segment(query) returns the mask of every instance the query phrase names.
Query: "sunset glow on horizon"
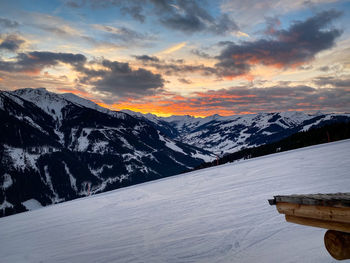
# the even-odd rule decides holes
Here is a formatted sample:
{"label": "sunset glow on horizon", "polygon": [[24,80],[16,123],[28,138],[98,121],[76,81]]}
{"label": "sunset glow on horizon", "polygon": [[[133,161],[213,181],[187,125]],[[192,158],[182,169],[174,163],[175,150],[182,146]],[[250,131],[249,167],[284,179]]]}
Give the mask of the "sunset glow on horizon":
{"label": "sunset glow on horizon", "polygon": [[140,0],[100,1],[96,0],[10,1],[0,3],[0,90],[9,90],[44,87],[49,91],[61,93],[72,93],[95,102],[99,105],[114,110],[127,109],[143,113],[151,113],[159,116],[186,115],[201,117],[217,114],[224,116],[239,114],[282,111],[329,112],[350,112],[350,28],[350,1],[330,0],[294,1],[291,6],[290,1],[265,0],[261,1],[251,0],[243,2],[235,0],[208,1],[204,0]]}

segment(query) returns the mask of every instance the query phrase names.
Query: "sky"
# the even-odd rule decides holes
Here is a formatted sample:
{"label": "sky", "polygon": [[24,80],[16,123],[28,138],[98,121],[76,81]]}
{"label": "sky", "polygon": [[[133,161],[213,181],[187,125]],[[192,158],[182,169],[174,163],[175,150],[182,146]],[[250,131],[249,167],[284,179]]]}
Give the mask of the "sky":
{"label": "sky", "polygon": [[324,0],[224,0],[218,1],[198,0],[24,0],[0,0],[0,90],[13,90],[23,88],[45,88],[50,91],[60,93],[70,92],[95,102],[102,106],[115,110],[127,109],[144,113],[152,113],[160,116],[189,115],[202,117],[215,114],[228,115],[283,111],[328,112],[350,112],[350,7],[350,1]]}

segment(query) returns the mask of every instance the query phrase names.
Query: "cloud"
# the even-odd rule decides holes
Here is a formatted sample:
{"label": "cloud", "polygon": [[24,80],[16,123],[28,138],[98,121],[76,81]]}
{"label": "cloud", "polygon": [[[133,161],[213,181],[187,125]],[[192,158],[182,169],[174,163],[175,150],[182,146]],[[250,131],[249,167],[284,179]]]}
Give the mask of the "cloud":
{"label": "cloud", "polygon": [[235,31],[235,35],[238,37],[245,37],[249,38],[250,36],[246,33],[241,31],[237,31],[236,33]]}
{"label": "cloud", "polygon": [[0,71],[7,73],[24,73],[34,75],[38,75],[43,69],[56,66],[60,63],[63,63],[72,66],[71,70],[77,73],[76,85],[89,85],[96,91],[111,95],[115,98],[119,98],[127,96],[132,96],[136,97],[154,94],[163,90],[164,80],[160,74],[155,74],[143,68],[133,69],[126,63],[116,61],[112,61],[105,59],[101,61],[88,61],[86,57],[82,54],[62,53],[47,52],[33,51],[35,52],[20,53],[11,61],[5,61],[0,59]]}
{"label": "cloud", "polygon": [[107,93],[118,98],[129,96],[137,97],[154,94],[154,93],[163,91],[164,80],[160,74],[155,74],[143,68],[133,69],[126,63],[115,61],[106,60],[99,61],[91,61],[89,64],[100,66],[98,70],[84,66],[76,67],[75,70],[82,74],[79,80],[81,83],[94,86],[94,90],[100,92]]}
{"label": "cloud", "polygon": [[27,12],[29,13],[24,13],[24,18],[27,22],[26,25],[29,25],[55,35],[63,37],[77,37],[81,35],[81,30],[77,29],[68,22],[61,17],[46,14],[34,12]]}
{"label": "cloud", "polygon": [[297,111],[314,112],[318,111],[335,112],[349,112],[350,108],[350,90],[345,88],[325,88],[319,89],[304,85],[294,86],[282,85],[262,88],[250,87],[244,86],[218,90],[211,90],[203,92],[197,92],[187,97],[181,96],[177,94],[166,94],[163,96],[153,96],[142,98],[129,98],[118,103],[118,109],[127,108],[143,112],[156,112],[161,114],[207,116],[215,114],[226,115],[243,114],[265,112],[290,111]]}
{"label": "cloud", "polygon": [[179,78],[178,81],[184,84],[191,84],[192,82],[193,81],[183,78]]}
{"label": "cloud", "polygon": [[304,21],[299,21],[292,24],[288,30],[276,30],[270,33],[270,37],[268,38],[249,42],[245,41],[239,44],[227,41],[223,44],[224,48],[217,57],[219,61],[215,66],[222,71],[222,75],[233,77],[243,75],[249,73],[251,67],[258,64],[266,66],[272,66],[280,68],[286,68],[300,65],[313,59],[316,54],[322,51],[333,47],[337,38],[341,35],[342,31],[334,28],[327,29],[332,21],[342,14],[334,10],[329,10],[318,14]]}
{"label": "cloud", "polygon": [[276,14],[283,15],[294,11],[306,9],[317,10],[319,6],[325,3],[331,3],[338,2],[335,0],[292,0],[294,1],[286,0],[244,0],[246,1],[238,0],[222,0],[220,2],[221,10],[232,14],[235,19],[240,22],[240,25],[245,26],[251,26],[256,25],[265,21],[266,16],[273,16]]}
{"label": "cloud", "polygon": [[319,77],[314,80],[314,83],[318,85],[323,86],[330,85],[339,88],[348,88],[350,91],[350,76],[345,76],[347,77]]}
{"label": "cloud", "polygon": [[268,35],[274,35],[280,26],[281,24],[281,22],[278,17],[274,16],[276,17],[269,17],[265,18],[266,23],[267,27],[264,33]]}
{"label": "cloud", "polygon": [[187,43],[186,42],[183,42],[173,45],[170,47],[158,53],[161,54],[170,54],[175,52],[181,49],[186,46]]}
{"label": "cloud", "polygon": [[154,56],[143,55],[139,56],[134,56],[136,59],[144,62],[159,62],[160,60],[156,57]]}
{"label": "cloud", "polygon": [[133,18],[143,23],[144,22],[146,18],[145,15],[142,14],[143,8],[140,6],[134,5],[130,5],[132,6],[125,6],[121,8],[121,10],[123,13],[131,15]]}
{"label": "cloud", "polygon": [[86,62],[86,58],[83,54],[62,53],[48,52],[32,51],[34,52],[22,53],[18,54],[15,61],[4,61],[0,60],[0,70],[2,71],[17,72],[38,73],[46,67],[55,66],[60,62],[71,65],[74,67],[78,67]]}
{"label": "cloud", "polygon": [[[26,24],[44,31],[49,34],[50,38],[46,40],[49,41],[52,36],[59,41],[63,40],[72,43],[83,42],[96,48],[102,48],[104,47],[116,49],[124,48],[134,43],[138,44],[144,40],[152,40],[151,36],[139,33],[130,29],[124,27],[116,28],[110,26],[98,25],[89,25],[89,30],[87,31],[82,27],[76,24],[74,25],[60,17],[39,13],[25,13],[25,19],[30,22]],[[44,37],[48,35],[45,33]]]}
{"label": "cloud", "polygon": [[143,23],[145,20],[144,10],[144,6],[147,1],[143,0],[88,0],[70,0],[65,2],[65,5],[71,8],[77,9],[80,8],[88,7],[94,10],[100,8],[102,9],[107,8],[115,7],[119,8],[122,13],[129,15],[135,19]]}
{"label": "cloud", "polygon": [[126,43],[130,44],[133,43],[138,43],[141,41],[152,41],[156,39],[156,37],[148,34],[143,34],[129,28],[125,27],[113,27],[113,26],[94,24],[94,28],[104,32],[107,34],[105,36],[113,40],[113,41],[117,40]]}
{"label": "cloud", "polygon": [[5,49],[11,51],[17,51],[21,46],[21,45],[25,43],[25,40],[24,40],[17,35],[13,34],[6,34],[8,35],[0,36],[0,42],[1,40],[0,46],[0,50],[3,49]]}
{"label": "cloud", "polygon": [[216,75],[217,71],[215,68],[206,66],[202,64],[193,65],[189,64],[184,64],[184,60],[161,60],[156,57],[150,57],[145,55],[143,56],[135,57],[140,61],[142,61],[143,65],[148,67],[152,67],[158,71],[166,75],[171,75],[182,76],[189,73],[198,73],[205,76],[212,75]]}
{"label": "cloud", "polygon": [[209,59],[213,58],[213,57],[205,52],[198,49],[193,49],[192,48],[191,53],[199,57],[206,58],[204,59]]}
{"label": "cloud", "polygon": [[157,16],[159,22],[164,26],[171,29],[189,34],[200,32],[207,32],[218,35],[224,35],[238,30],[238,26],[232,18],[228,14],[224,13],[214,18],[204,7],[207,3],[197,0],[175,0],[171,1],[157,0],[133,0],[103,1],[93,0],[77,1],[72,0],[65,3],[66,5],[73,8],[80,8],[87,6],[91,8],[105,8],[114,7],[119,8],[122,13],[129,15],[140,22],[144,22],[147,17],[152,17]]}
{"label": "cloud", "polygon": [[81,36],[81,33],[79,31],[68,25],[62,25],[62,23],[61,22],[59,26],[55,25],[41,24],[36,24],[35,26],[43,30],[56,35],[66,37],[77,37]]}
{"label": "cloud", "polygon": [[19,24],[18,22],[4,18],[1,18],[0,16],[0,26],[6,28],[14,28],[18,26]]}
{"label": "cloud", "polygon": [[224,35],[231,32],[237,31],[238,27],[236,23],[225,13],[215,18],[203,7],[203,3],[199,4],[196,0],[189,1],[175,1],[176,8],[168,8],[175,6],[167,4],[163,1],[153,1],[156,7],[163,12],[159,12],[160,16],[160,21],[164,26],[174,30],[180,31],[191,34],[197,32],[207,32],[218,35]]}

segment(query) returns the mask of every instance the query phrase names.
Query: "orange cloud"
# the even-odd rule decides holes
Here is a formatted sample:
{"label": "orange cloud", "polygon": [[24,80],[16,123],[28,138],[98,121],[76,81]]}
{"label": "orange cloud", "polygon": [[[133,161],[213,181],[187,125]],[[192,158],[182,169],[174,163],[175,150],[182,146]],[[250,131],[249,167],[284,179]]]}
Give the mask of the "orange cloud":
{"label": "orange cloud", "polygon": [[190,115],[198,117],[203,117],[215,114],[219,114],[223,116],[227,116],[237,114],[245,114],[249,111],[239,112],[232,109],[226,109],[225,106],[220,106],[223,100],[227,102],[241,102],[245,101],[244,98],[252,98],[256,96],[252,94],[247,95],[247,96],[231,95],[223,93],[214,94],[200,93],[196,93],[194,97],[184,97],[179,95],[175,95],[161,98],[161,96],[152,96],[142,99],[136,99],[128,98],[115,104],[110,105],[99,102],[98,105],[109,108],[113,110],[119,110],[126,109],[143,113],[152,113],[159,116],[182,115]]}
{"label": "orange cloud", "polygon": [[[257,88],[234,87],[227,89],[215,90],[211,90],[204,92],[194,92],[186,96],[177,93],[165,92],[153,95],[136,98],[131,97],[121,98],[116,98],[115,103],[106,103],[103,98],[97,99],[92,99],[92,95],[88,91],[65,88],[59,88],[59,92],[70,92],[91,100],[103,107],[118,111],[125,109],[143,113],[152,113],[159,116],[182,115],[190,115],[198,117],[203,117],[215,114],[226,116],[238,114],[249,114],[263,112],[290,111],[316,111],[320,110],[324,111],[343,112],[350,108],[350,103],[347,99],[350,94],[348,88],[330,89],[325,88],[319,89],[306,86],[289,86],[283,87],[273,86],[275,87]],[[335,102],[334,97],[340,98]]]}

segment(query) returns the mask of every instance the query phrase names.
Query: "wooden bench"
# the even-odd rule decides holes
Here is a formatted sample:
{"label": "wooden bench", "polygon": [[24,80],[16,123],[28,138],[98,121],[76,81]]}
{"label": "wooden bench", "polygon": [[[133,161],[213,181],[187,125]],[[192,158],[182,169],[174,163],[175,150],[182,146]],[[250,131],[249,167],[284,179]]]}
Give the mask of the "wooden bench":
{"label": "wooden bench", "polygon": [[330,255],[339,260],[350,259],[350,193],[337,193],[335,194],[319,194],[297,195],[284,195],[274,196],[274,199],[269,200],[270,205],[275,205],[279,213],[284,214],[287,222],[299,224],[308,226],[324,228],[329,230],[325,233],[324,240],[325,246]]}

